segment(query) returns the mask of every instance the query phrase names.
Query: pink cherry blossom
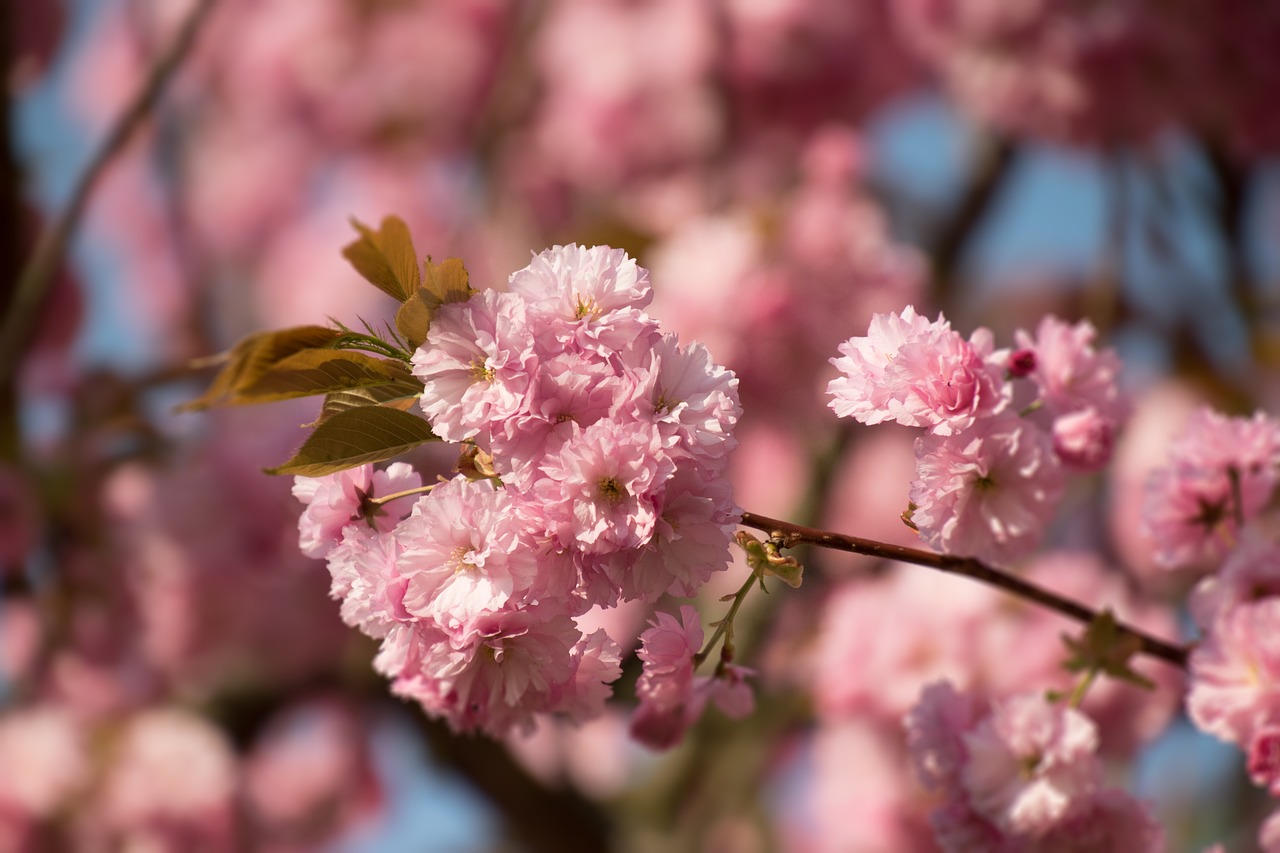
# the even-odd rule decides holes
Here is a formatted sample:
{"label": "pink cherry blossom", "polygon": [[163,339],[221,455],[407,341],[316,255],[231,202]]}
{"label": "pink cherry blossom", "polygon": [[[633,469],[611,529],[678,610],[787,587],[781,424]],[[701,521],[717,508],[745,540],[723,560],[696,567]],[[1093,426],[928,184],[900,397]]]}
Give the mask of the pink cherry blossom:
{"label": "pink cherry blossom", "polygon": [[1126,407],[1118,386],[1120,362],[1113,350],[1095,350],[1096,329],[1087,320],[1071,325],[1053,316],[1044,316],[1038,325],[1034,337],[1019,329],[1014,335],[1021,352],[1033,354],[1034,368],[1029,372],[1047,409],[1055,415],[1063,415],[1088,409],[1114,425],[1124,416]]}
{"label": "pink cherry blossom", "polygon": [[485,439],[489,431],[524,409],[536,361],[524,300],[514,294],[485,290],[475,293],[468,301],[444,304],[435,313],[426,340],[412,356],[413,374],[423,382],[422,407],[437,436],[456,443],[478,435]]}
{"label": "pink cherry blossom", "polygon": [[721,711],[734,718],[740,718],[750,713],[754,706],[754,697],[745,681],[752,671],[724,663],[713,676],[694,676],[695,658],[703,641],[703,632],[696,609],[689,605],[681,605],[679,620],[667,613],[659,611],[641,637],[642,646],[638,654],[644,665],[635,689],[640,702],[632,721],[631,732],[636,740],[655,749],[668,749],[680,741],[687,730],[702,714],[709,702],[714,702]]}
{"label": "pink cherry blossom", "polygon": [[991,714],[963,735],[968,761],[960,777],[975,809],[1007,833],[1036,837],[1044,834],[1074,812],[1082,798],[1095,792],[1101,781],[1102,769],[1096,758],[1098,734],[1093,722],[1076,709],[1051,704],[1039,695],[1021,695],[996,704]]}
{"label": "pink cherry blossom", "polygon": [[530,314],[537,317],[538,341],[546,355],[553,355],[565,348],[605,353],[625,351],[640,341],[646,342],[657,334],[657,326],[642,310],[653,299],[647,272],[621,250],[602,246],[586,248],[572,244],[550,248],[535,256],[529,265],[510,276],[509,289],[527,301]]}
{"label": "pink cherry blossom", "polygon": [[352,523],[360,523],[381,531],[390,530],[401,518],[394,510],[407,509],[410,501],[396,500],[379,506],[368,503],[368,499],[388,496],[421,487],[421,476],[407,463],[395,462],[384,471],[375,471],[372,465],[367,464],[318,478],[296,477],[292,492],[306,507],[299,519],[300,548],[308,557],[323,558],[342,538],[343,528]]}
{"label": "pink cherry blossom", "polygon": [[1064,414],[1054,419],[1052,426],[1053,447],[1060,460],[1069,468],[1085,471],[1099,471],[1110,461],[1114,444],[1115,428],[1114,422],[1101,415],[1096,409],[1089,407]]}
{"label": "pink cherry blossom", "polygon": [[638,548],[650,541],[661,507],[663,491],[676,466],[667,453],[668,443],[653,425],[602,420],[584,430],[576,440],[563,446],[558,454],[543,465],[543,477],[535,486],[534,493],[543,503],[552,532],[563,546],[597,554]]}
{"label": "pink cherry blossom", "polygon": [[[539,579],[535,547],[513,494],[486,481],[473,481],[460,476],[435,487],[431,493],[419,499],[410,515],[396,531],[402,547],[396,568],[405,579],[404,608],[411,615],[432,619],[444,628],[466,630],[478,617],[498,611],[510,602],[519,603]],[[540,592],[566,597],[570,589],[545,590]]]}
{"label": "pink cherry blossom", "polygon": [[679,438],[676,452],[686,453],[703,463],[718,462],[737,445],[732,432],[742,412],[737,393],[737,380],[733,373],[713,362],[706,348],[696,343],[681,348],[674,334],[665,334],[649,352],[640,389],[638,417],[658,423],[661,433]]}
{"label": "pink cherry blossom", "polygon": [[1240,524],[1256,517],[1269,499],[1277,484],[1277,463],[1280,459],[1280,425],[1260,411],[1250,418],[1229,418],[1205,407],[1194,412],[1181,436],[1169,450],[1169,463],[1154,474],[1149,482],[1143,514],[1143,527],[1156,549],[1157,562],[1168,568],[1199,564],[1222,556],[1238,542]]}
{"label": "pink cherry blossom", "polygon": [[915,508],[911,517],[925,542],[941,552],[972,556],[1002,564],[1024,555],[1038,542],[1052,516],[1063,489],[1063,473],[1048,439],[1029,422],[1010,416],[981,421],[971,429],[955,435],[926,435],[916,441],[917,479],[911,484],[909,498]]}
{"label": "pink cherry blossom", "polygon": [[1256,601],[1244,602],[1219,612],[1205,639],[1193,649],[1189,659],[1190,682],[1186,700],[1188,715],[1197,727],[1222,739],[1245,746],[1249,744],[1258,725],[1263,722],[1280,720],[1280,598],[1269,597]]}
{"label": "pink cherry blossom", "polygon": [[869,425],[892,420],[906,426],[927,427],[937,435],[952,435],[973,425],[979,419],[997,414],[1007,408],[1010,392],[994,360],[991,333],[980,328],[967,343],[941,315],[933,324],[918,315],[910,305],[901,314],[875,315],[866,337],[852,338],[839,347],[842,356],[831,361],[845,375],[830,382],[827,392],[833,396],[831,406],[838,416],[850,416]]}

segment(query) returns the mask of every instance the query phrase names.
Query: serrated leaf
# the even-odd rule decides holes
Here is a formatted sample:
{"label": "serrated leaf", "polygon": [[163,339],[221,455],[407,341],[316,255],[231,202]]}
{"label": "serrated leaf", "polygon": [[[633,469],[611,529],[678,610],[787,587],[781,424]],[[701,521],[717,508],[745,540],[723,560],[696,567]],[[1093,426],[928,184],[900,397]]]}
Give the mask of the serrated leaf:
{"label": "serrated leaf", "polygon": [[412,411],[418,404],[424,386],[418,381],[411,378],[407,380],[398,380],[385,384],[334,392],[326,395],[321,411],[316,421],[308,426],[315,427],[340,412],[371,406],[384,406],[402,411]]}
{"label": "serrated leaf", "polygon": [[387,216],[376,231],[353,219],[352,224],[360,234],[359,238],[343,248],[342,254],[364,278],[384,292],[402,302],[410,298],[418,289],[422,282],[416,253],[406,224],[398,216]]}
{"label": "serrated leaf", "polygon": [[1101,672],[1111,677],[1149,689],[1154,687],[1154,683],[1131,668],[1130,661],[1142,648],[1141,640],[1136,636],[1121,629],[1110,609],[1103,609],[1089,624],[1080,638],[1076,639],[1066,635],[1061,637],[1072,654],[1063,666],[1070,672]]}
{"label": "serrated leaf", "polygon": [[413,414],[382,406],[365,406],[336,413],[319,424],[293,457],[278,467],[266,469],[267,473],[318,477],[367,463],[374,463],[394,458],[425,442],[437,440],[426,420]]}
{"label": "serrated leaf", "polygon": [[192,366],[204,366],[221,363],[222,367],[211,382],[209,388],[198,398],[178,406],[177,411],[197,411],[220,405],[238,402],[238,395],[251,386],[280,362],[301,351],[326,347],[342,334],[337,330],[320,326],[300,326],[286,329],[252,334],[237,342],[231,350],[213,358],[195,362]]}
{"label": "serrated leaf", "polygon": [[437,264],[429,256],[425,263],[422,283],[402,305],[396,316],[396,327],[411,346],[418,347],[424,342],[435,313],[441,305],[468,300],[473,292],[469,284],[469,275],[462,261],[457,258],[450,258]]}
{"label": "serrated leaf", "polygon": [[234,403],[256,403],[295,398],[385,384],[395,380],[412,379],[401,364],[350,350],[312,349],[296,353],[278,362],[252,384],[237,393]]}

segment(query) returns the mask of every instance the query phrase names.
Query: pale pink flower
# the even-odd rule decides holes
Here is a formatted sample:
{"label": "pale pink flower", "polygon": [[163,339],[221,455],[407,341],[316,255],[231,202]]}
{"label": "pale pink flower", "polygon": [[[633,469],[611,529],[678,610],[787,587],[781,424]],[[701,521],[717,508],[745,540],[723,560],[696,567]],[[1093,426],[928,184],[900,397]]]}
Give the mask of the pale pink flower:
{"label": "pale pink flower", "polygon": [[1033,842],[1036,853],[1137,853],[1166,853],[1168,848],[1163,829],[1152,813],[1150,805],[1119,789],[1107,788],[1081,800],[1073,815]]}
{"label": "pale pink flower", "polygon": [[538,475],[538,466],[584,428],[609,415],[620,399],[630,399],[634,394],[634,379],[620,377],[611,363],[597,353],[567,351],[540,363],[523,409],[494,428],[490,443],[496,465],[506,481],[527,489]]}
{"label": "pale pink flower", "polygon": [[971,429],[956,435],[926,435],[916,440],[917,478],[910,486],[909,497],[915,508],[911,517],[925,542],[941,552],[974,557],[1001,564],[1025,555],[1042,537],[1063,490],[1063,473],[1047,437],[1031,424],[1019,418],[1008,416],[981,421]]}
{"label": "pale pink flower", "polygon": [[1103,771],[1097,759],[1098,735],[1094,722],[1074,708],[1049,703],[1041,694],[1021,695],[996,703],[991,714],[963,736],[969,759],[960,776],[975,809],[1006,832],[1033,837],[1041,836],[1079,809],[1079,802],[1099,789]]}
{"label": "pale pink flower", "polygon": [[157,830],[165,832],[178,828],[213,838],[224,838],[229,831],[232,806],[238,782],[237,757],[223,732],[207,721],[188,712],[175,709],[160,708],[143,712],[130,721],[123,733],[102,790],[102,807],[110,826],[123,833],[147,835]]}
{"label": "pale pink flower", "polygon": [[602,553],[639,548],[648,542],[653,533],[667,480],[672,476],[675,466],[667,451],[670,444],[651,423],[620,423],[607,419],[595,423],[543,465],[543,477],[535,484],[534,493],[544,505],[551,532],[564,547],[573,547],[587,553]]}
{"label": "pale pink flower", "polygon": [[994,359],[990,331],[978,329],[969,341],[965,341],[942,316],[931,324],[909,306],[900,314],[874,315],[867,337],[852,338],[839,347],[842,356],[831,361],[845,375],[830,382],[831,406],[838,416],[851,416],[867,425],[893,420],[905,426],[926,427],[938,435],[952,435],[973,425],[977,420],[995,415],[1008,406],[1010,391]]}
{"label": "pale pink flower", "polygon": [[1168,463],[1150,478],[1144,506],[1143,527],[1156,547],[1156,560],[1165,567],[1176,568],[1218,558],[1238,542],[1240,524],[1256,517],[1271,497],[1277,482],[1277,463],[1280,459],[1280,425],[1260,411],[1250,418],[1229,418],[1204,407],[1194,412],[1181,436],[1170,449]]}
{"label": "pale pink flower", "polygon": [[468,301],[444,304],[435,313],[426,340],[412,356],[413,374],[425,384],[421,405],[437,436],[456,443],[478,436],[486,439],[488,432],[523,410],[537,361],[533,348],[533,332],[526,314],[525,300],[514,294],[485,290],[474,293]]}
{"label": "pale pink flower", "polygon": [[1280,811],[1274,811],[1264,821],[1259,829],[1258,836],[1258,843],[1263,853],[1280,853]]}
{"label": "pale pink flower", "polygon": [[612,578],[624,597],[655,599],[664,592],[680,597],[692,597],[715,573],[725,570],[730,559],[730,548],[740,511],[734,504],[727,475],[720,471],[699,467],[686,462],[678,468],[664,490],[662,507],[656,519],[653,533],[636,560],[623,575]]}
{"label": "pale pink flower", "polygon": [[1030,374],[1047,409],[1056,416],[1093,408],[1098,417],[1116,425],[1124,415],[1127,408],[1118,386],[1120,367],[1119,359],[1112,349],[1096,350],[1093,344],[1097,334],[1096,329],[1087,320],[1071,325],[1053,316],[1044,316],[1038,324],[1034,338],[1021,329],[1014,334],[1021,351],[1033,353],[1034,367]]}
{"label": "pale pink flower", "polygon": [[393,532],[381,534],[358,526],[348,526],[341,543],[330,551],[327,557],[327,566],[331,575],[330,596],[341,601],[340,614],[346,624],[360,629],[371,637],[380,638],[385,636],[392,622],[412,618],[404,606],[405,589],[408,581],[401,573],[398,562],[402,548],[400,540]]}
{"label": "pale pink flower", "polygon": [[443,718],[455,732],[482,731],[497,737],[513,729],[531,731],[535,714],[555,710],[568,694],[586,698],[586,685],[570,684],[575,678],[577,665],[588,659],[589,671],[607,677],[611,671],[603,654],[586,659],[585,650],[575,658],[575,648],[582,637],[569,616],[547,608],[485,613],[465,636],[448,639],[427,625],[405,625],[390,633],[376,662],[381,670],[394,678],[392,689],[397,694],[418,700],[430,714]]}
{"label": "pale pink flower", "polygon": [[[411,514],[396,530],[401,547],[397,570],[406,581],[403,603],[407,613],[434,620],[446,629],[464,629],[484,614],[495,612],[511,602],[518,603],[539,579],[534,542],[514,494],[485,480],[475,481],[459,476],[438,486],[417,501]],[[541,590],[564,598],[570,589]]]}
{"label": "pale pink flower", "polygon": [[1089,407],[1067,413],[1055,418],[1052,424],[1053,450],[1067,467],[1083,471],[1097,471],[1105,467],[1111,458],[1115,437],[1115,422],[1101,415],[1095,408]]}
{"label": "pale pink flower", "polygon": [[742,413],[737,393],[737,379],[732,372],[713,362],[706,348],[697,343],[681,348],[674,334],[665,334],[649,352],[637,401],[637,417],[657,423],[663,435],[673,435],[679,438],[678,448],[701,462],[718,462],[737,446],[732,431]]}
{"label": "pale pink flower", "polygon": [[598,629],[588,635],[584,635],[573,648],[574,676],[554,691],[551,701],[551,710],[563,715],[570,721],[579,722],[599,717],[604,711],[605,702],[612,694],[611,684],[621,676],[621,649],[603,629]]}
{"label": "pale pink flower", "polygon": [[410,465],[396,461],[385,470],[376,470],[368,464],[320,477],[295,477],[292,494],[307,507],[299,518],[299,548],[309,557],[322,558],[342,540],[343,528],[350,524],[359,523],[380,531],[390,530],[401,518],[399,511],[408,509],[411,501],[401,499],[380,505],[369,504],[369,499],[388,496],[421,487],[421,477]]}
{"label": "pale pink flower", "polygon": [[754,706],[754,697],[745,681],[752,671],[729,664],[722,665],[713,676],[694,676],[694,660],[703,641],[703,632],[696,609],[689,605],[681,605],[679,620],[667,613],[659,611],[641,637],[642,646],[638,654],[643,663],[643,671],[636,685],[636,694],[640,702],[632,721],[631,733],[636,740],[654,749],[668,749],[680,741],[687,730],[702,714],[708,702],[714,702],[721,711],[732,718],[740,718],[750,713]]}
{"label": "pale pink flower", "polygon": [[962,772],[970,759],[964,733],[973,729],[986,710],[971,693],[957,691],[949,680],[931,682],[921,690],[916,704],[908,711],[903,720],[907,737],[906,742],[916,776],[928,791],[945,792],[958,790],[962,784]]}
{"label": "pale pink flower", "polygon": [[78,723],[67,709],[50,705],[39,705],[10,712],[0,717],[0,803],[0,824],[11,815],[25,821],[38,821],[50,817],[89,781],[91,768],[88,742]]}
{"label": "pale pink flower", "polygon": [[1197,727],[1224,740],[1245,746],[1250,743],[1255,729],[1264,722],[1280,720],[1280,598],[1269,597],[1257,601],[1243,602],[1219,612],[1205,639],[1192,650],[1188,664],[1190,679],[1186,702],[1189,716]]}
{"label": "pale pink flower", "polygon": [[1210,630],[1219,614],[1237,606],[1264,598],[1280,597],[1280,545],[1268,536],[1247,528],[1239,544],[1231,553],[1218,571],[1201,579],[1188,597],[1188,609],[1202,630]]}
{"label": "pale pink flower", "polygon": [[657,326],[642,310],[653,299],[647,272],[622,250],[601,246],[587,248],[571,244],[550,248],[535,256],[528,266],[512,274],[509,283],[510,292],[524,298],[534,322],[534,333],[547,356],[567,348],[606,354],[624,351],[640,340],[646,340],[657,335]]}

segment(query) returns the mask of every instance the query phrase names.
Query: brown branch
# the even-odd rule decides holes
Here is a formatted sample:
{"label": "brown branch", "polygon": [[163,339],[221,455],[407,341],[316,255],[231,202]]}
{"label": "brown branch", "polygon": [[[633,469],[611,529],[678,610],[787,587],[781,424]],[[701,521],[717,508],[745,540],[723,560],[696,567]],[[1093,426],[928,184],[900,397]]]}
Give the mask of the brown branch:
{"label": "brown branch", "polygon": [[44,230],[18,278],[12,300],[0,331],[0,389],[16,384],[19,361],[29,339],[36,317],[66,249],[82,218],[93,190],[102,174],[152,112],[177,69],[190,52],[198,32],[217,0],[199,0],[181,26],[168,50],[157,58],[141,88],[115,122],[74,188],[64,211],[52,225]]}
{"label": "brown branch", "polygon": [[931,239],[928,253],[931,269],[931,287],[936,306],[945,310],[954,307],[950,304],[959,267],[972,240],[985,220],[1014,166],[1019,152],[1017,145],[1007,138],[994,137],[980,140],[980,147],[971,171],[953,206]]}
{"label": "brown branch", "polygon": [[[1086,624],[1091,623],[1098,615],[1097,611],[972,558],[942,554],[793,524],[744,511],[740,524],[766,532],[781,540],[787,548],[804,544],[915,564],[940,571],[970,578],[1000,589]],[[1141,652],[1185,669],[1188,653],[1186,649],[1151,636],[1135,628],[1117,623],[1120,633],[1132,636],[1140,642]]]}

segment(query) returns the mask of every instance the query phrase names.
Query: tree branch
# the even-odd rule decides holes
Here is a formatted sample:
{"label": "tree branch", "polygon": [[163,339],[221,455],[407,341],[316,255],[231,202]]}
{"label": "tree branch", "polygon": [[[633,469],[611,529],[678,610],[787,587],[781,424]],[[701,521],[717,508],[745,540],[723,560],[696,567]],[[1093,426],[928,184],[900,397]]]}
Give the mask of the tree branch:
{"label": "tree branch", "polygon": [[[972,558],[942,554],[801,526],[744,511],[740,524],[755,528],[781,540],[787,548],[805,544],[909,563],[977,580],[1086,624],[1091,623],[1098,615],[1097,611]],[[1187,649],[1158,639],[1130,626],[1117,623],[1118,631],[1138,639],[1141,652],[1185,669],[1187,665]]]}
{"label": "tree branch", "polygon": [[140,90],[115,122],[74,188],[65,209],[55,222],[42,233],[32,253],[20,273],[0,333],[0,390],[15,385],[21,355],[28,342],[33,323],[68,245],[82,218],[95,185],[108,166],[154,109],[167,85],[182,62],[189,54],[199,30],[214,6],[217,0],[198,0],[167,50],[157,58]]}

